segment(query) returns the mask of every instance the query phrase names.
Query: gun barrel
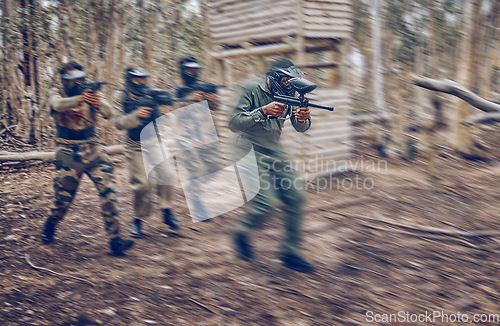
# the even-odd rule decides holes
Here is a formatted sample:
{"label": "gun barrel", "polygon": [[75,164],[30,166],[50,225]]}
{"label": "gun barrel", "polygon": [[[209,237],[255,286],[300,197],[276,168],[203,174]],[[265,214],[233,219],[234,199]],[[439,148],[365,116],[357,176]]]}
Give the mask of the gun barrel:
{"label": "gun barrel", "polygon": [[334,107],[331,107],[319,105],[318,104],[308,103],[308,107],[309,106],[317,108],[324,109],[331,111],[335,110],[334,109]]}
{"label": "gun barrel", "polygon": [[314,107],[316,108],[325,109],[330,111],[334,111],[334,107],[329,107],[316,104],[312,103],[310,103],[308,99],[303,102],[296,98],[287,97],[287,96],[274,95],[274,100],[281,103],[294,106]]}

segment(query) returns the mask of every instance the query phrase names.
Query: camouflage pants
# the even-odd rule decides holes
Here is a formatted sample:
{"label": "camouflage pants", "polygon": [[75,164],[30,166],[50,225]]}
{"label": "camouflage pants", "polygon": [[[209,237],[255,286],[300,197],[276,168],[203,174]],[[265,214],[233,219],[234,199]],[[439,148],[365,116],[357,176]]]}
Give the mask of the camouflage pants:
{"label": "camouflage pants", "polygon": [[119,237],[119,224],[118,213],[115,206],[116,200],[115,192],[112,187],[112,178],[113,166],[108,156],[104,153],[100,145],[88,144],[81,145],[62,145],[57,149],[55,157],[55,163],[57,174],[54,180],[55,200],[55,206],[52,210],[52,214],[50,218],[56,223],[63,219],[76,194],[80,180],[83,174],[86,173],[96,186],[101,202],[102,214],[104,221],[106,231],[110,238]]}

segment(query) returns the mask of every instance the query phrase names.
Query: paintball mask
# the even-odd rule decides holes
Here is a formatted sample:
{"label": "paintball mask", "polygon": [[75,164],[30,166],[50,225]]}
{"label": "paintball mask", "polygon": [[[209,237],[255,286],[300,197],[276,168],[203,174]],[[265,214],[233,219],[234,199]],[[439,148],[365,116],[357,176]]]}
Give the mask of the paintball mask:
{"label": "paintball mask", "polygon": [[125,74],[125,83],[126,89],[136,96],[143,96],[147,95],[148,86],[145,83],[141,84],[137,84],[132,81],[132,78],[145,78],[150,76],[148,71],[141,67],[136,67],[132,68],[127,68]]}
{"label": "paintball mask", "polygon": [[[199,69],[203,68],[202,67],[202,66],[198,64],[197,60],[193,57],[184,57],[186,58],[182,58],[179,62],[181,77],[183,79],[187,86],[190,86],[198,81],[199,73]],[[194,68],[189,70],[194,70],[194,72],[190,72],[186,71],[190,68]]]}
{"label": "paintball mask", "polygon": [[82,94],[83,90],[84,89],[80,86],[85,83],[86,73],[80,70],[76,70],[68,71],[61,75],[61,82],[63,86],[64,91],[68,97],[76,96]]}
{"label": "paintball mask", "polygon": [[295,96],[295,90],[290,83],[284,83],[282,79],[284,77],[291,78],[303,78],[304,74],[288,60],[279,60],[273,64],[270,70],[267,75],[271,86],[271,91],[275,94],[287,96]]}

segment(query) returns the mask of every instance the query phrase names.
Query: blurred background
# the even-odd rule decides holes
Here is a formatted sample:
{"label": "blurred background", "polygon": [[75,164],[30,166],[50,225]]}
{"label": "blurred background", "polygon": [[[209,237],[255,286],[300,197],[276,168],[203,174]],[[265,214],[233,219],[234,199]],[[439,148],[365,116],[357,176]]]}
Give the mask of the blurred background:
{"label": "blurred background", "polygon": [[[416,324],[410,317],[441,312],[431,325],[500,324],[500,230],[500,132],[500,1],[494,0],[124,0],[0,0],[0,249],[0,325],[317,325]],[[173,90],[179,83],[178,60],[187,55],[195,56],[203,67],[201,80],[228,86],[220,91],[221,110],[211,112],[227,156],[236,135],[227,130],[227,122],[240,88],[248,79],[264,74],[270,61],[278,57],[290,58],[318,88],[306,96],[314,103],[335,106],[335,111],[312,109],[312,128],[304,134],[295,133],[287,122],[282,139],[306,185],[305,254],[319,269],[314,275],[296,275],[280,267],[275,255],[283,227],[279,207],[255,239],[259,259],[252,267],[235,264],[229,234],[234,220],[244,211],[240,208],[213,219],[211,223],[191,223],[182,191],[177,190],[174,210],[186,226],[179,234],[164,230],[159,219],[151,219],[151,238],[137,243],[128,258],[111,260],[104,251],[95,191],[87,178],[81,184],[78,197],[54,246],[39,246],[39,231],[52,200],[53,140],[55,131],[46,97],[47,89],[60,83],[58,70],[62,63],[75,60],[83,65],[90,81],[106,81],[102,94],[109,100],[115,90],[123,88],[123,70],[129,65],[141,65],[151,73],[148,85]],[[114,154],[120,214],[126,226],[132,220],[132,202],[124,159]],[[122,143],[122,136],[109,121],[101,121],[101,138],[108,147]],[[109,153],[120,154],[120,147],[111,147]],[[457,319],[457,311],[466,315],[468,320]],[[36,266],[60,273],[47,273]]]}

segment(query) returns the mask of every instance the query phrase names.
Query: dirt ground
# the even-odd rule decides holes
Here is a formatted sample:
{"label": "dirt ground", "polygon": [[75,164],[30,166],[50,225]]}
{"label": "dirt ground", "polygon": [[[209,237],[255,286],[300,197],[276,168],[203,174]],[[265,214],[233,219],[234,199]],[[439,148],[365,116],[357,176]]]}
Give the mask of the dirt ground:
{"label": "dirt ground", "polygon": [[[276,211],[263,228],[251,236],[258,257],[252,264],[237,262],[232,251],[230,232],[236,218],[244,212],[242,208],[218,217],[207,223],[194,223],[190,220],[181,190],[177,190],[174,210],[183,224],[181,231],[173,232],[161,223],[159,210],[155,209],[145,229],[149,236],[139,240],[124,258],[109,256],[97,195],[90,180],[85,177],[71,210],[58,229],[56,242],[47,246],[40,243],[39,233],[52,203],[52,180],[54,169],[50,164],[0,174],[0,325],[308,325],[411,325],[420,319],[430,325],[463,325],[466,317],[470,324],[498,325],[500,316],[500,166],[498,160],[486,163],[467,161],[442,148],[438,167],[445,189],[442,193],[428,191],[422,161],[407,162],[392,158],[374,168],[373,162],[381,162],[372,150],[359,147],[354,159],[366,165],[358,165],[355,172],[325,179],[309,186],[307,192],[307,212],[304,223],[304,255],[318,268],[314,274],[301,274],[282,267],[277,257],[283,229],[280,209]],[[117,187],[123,234],[127,234],[132,217],[132,196],[123,159],[115,155]],[[473,322],[473,318],[482,318],[482,322]]]}

